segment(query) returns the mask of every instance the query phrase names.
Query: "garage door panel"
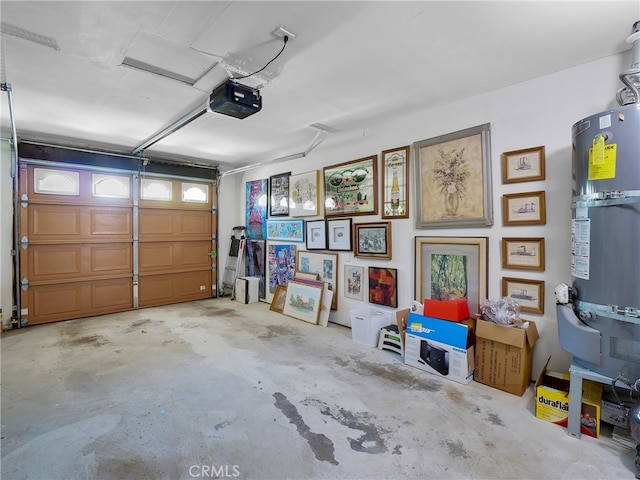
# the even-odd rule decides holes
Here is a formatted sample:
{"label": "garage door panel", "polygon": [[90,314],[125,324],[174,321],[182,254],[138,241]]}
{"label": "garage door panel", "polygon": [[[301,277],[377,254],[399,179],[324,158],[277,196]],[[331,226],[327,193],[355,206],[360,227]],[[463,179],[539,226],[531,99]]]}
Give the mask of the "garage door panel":
{"label": "garage door panel", "polygon": [[187,272],[162,275],[152,275],[140,277],[139,282],[139,301],[141,307],[154,306],[207,298],[211,298],[211,272],[202,271],[198,272]]}
{"label": "garage door panel", "polygon": [[133,299],[132,282],[128,278],[126,281],[118,280],[91,282],[91,308],[93,311],[100,310],[124,310],[132,308],[133,304]]}
{"label": "garage door panel", "polygon": [[140,228],[139,235],[140,242],[149,241],[185,241],[202,239],[203,240],[211,238],[211,222],[212,216],[210,211],[201,211],[167,210],[162,211],[149,209],[140,209],[139,219]]}
{"label": "garage door panel", "polygon": [[116,209],[103,210],[93,209],[89,212],[91,217],[90,222],[90,235],[97,235],[102,236],[106,235],[113,236],[132,236],[132,213],[130,209],[126,209],[114,210]]}
{"label": "garage door panel", "polygon": [[26,276],[31,284],[47,282],[74,281],[115,275],[133,277],[133,257],[131,244],[86,244],[80,245],[62,244],[60,245],[33,245],[27,248],[27,271]]}
{"label": "garage door panel", "polygon": [[30,205],[26,220],[29,241],[31,244],[41,242],[74,242],[78,243],[96,241],[132,241],[132,209],[121,208],[105,209],[101,207],[61,205],[36,205]]}
{"label": "garage door panel", "polygon": [[159,242],[141,243],[139,247],[139,270],[141,274],[152,273],[169,273],[169,271],[202,270],[211,271],[211,242],[204,241],[200,242]]}
{"label": "garage door panel", "polygon": [[29,309],[25,316],[30,324],[37,324],[129,310],[133,308],[132,279],[114,279],[112,280],[101,280],[29,287],[28,292]]}

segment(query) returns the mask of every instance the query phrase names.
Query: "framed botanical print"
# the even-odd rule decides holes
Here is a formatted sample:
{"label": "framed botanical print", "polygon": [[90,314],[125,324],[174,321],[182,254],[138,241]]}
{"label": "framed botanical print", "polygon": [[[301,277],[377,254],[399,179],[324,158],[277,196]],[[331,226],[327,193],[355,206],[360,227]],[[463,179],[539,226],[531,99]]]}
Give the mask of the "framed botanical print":
{"label": "framed botanical print", "polygon": [[269,217],[282,216],[289,216],[289,186],[290,172],[289,172],[271,176],[269,182]]}
{"label": "framed botanical print", "polygon": [[319,199],[318,185],[319,177],[319,171],[315,170],[299,174],[291,175],[289,179],[289,215],[293,217],[312,216],[318,215],[319,211],[319,207],[318,203]]}
{"label": "framed botanical print", "polygon": [[545,146],[539,146],[526,149],[504,152],[501,157],[502,163],[502,184],[544,180],[545,178]]}
{"label": "framed botanical print", "polygon": [[414,167],[416,182],[415,196],[416,202],[416,229],[464,227],[481,227],[493,225],[493,212],[491,180],[490,125],[485,124],[467,129],[414,143]]}
{"label": "framed botanical print", "polygon": [[378,156],[375,155],[323,168],[324,180],[324,198],[325,216],[330,217],[363,215],[374,215],[378,214],[377,193],[378,184],[377,175],[377,166]]}
{"label": "framed botanical print", "polygon": [[421,301],[425,299],[443,300],[460,299],[466,298],[470,312],[474,314],[480,314],[480,307],[487,298],[487,253],[488,237],[415,237],[415,257],[416,261],[415,282],[415,298]]}
{"label": "framed botanical print", "polygon": [[348,251],[352,251],[352,221],[351,217],[346,219],[333,219],[327,220],[328,232],[328,250]]}
{"label": "framed botanical print", "polygon": [[382,152],[382,167],[381,171],[382,189],[382,219],[409,218],[409,146],[404,146]]}
{"label": "framed botanical print", "polygon": [[355,224],[354,241],[354,255],[357,257],[364,257],[386,259],[390,260],[392,258],[391,239],[391,222],[379,222],[375,223],[363,223]]}

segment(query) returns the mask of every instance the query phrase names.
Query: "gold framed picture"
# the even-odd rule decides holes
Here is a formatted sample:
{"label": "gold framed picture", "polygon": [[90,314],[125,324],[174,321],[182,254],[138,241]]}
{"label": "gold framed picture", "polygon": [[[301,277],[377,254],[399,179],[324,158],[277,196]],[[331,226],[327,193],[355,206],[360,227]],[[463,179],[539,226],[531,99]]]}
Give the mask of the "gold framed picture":
{"label": "gold framed picture", "polygon": [[542,225],[546,224],[546,204],[544,191],[537,191],[533,192],[528,192],[503,195],[503,223],[505,226],[528,225]]}
{"label": "gold framed picture", "polygon": [[518,303],[521,311],[533,313],[544,314],[544,291],[545,281],[503,277],[502,280],[502,296],[511,298]]}
{"label": "gold framed picture", "polygon": [[502,183],[504,184],[543,180],[545,179],[545,146],[539,146],[530,148],[505,152],[501,155],[502,165]]}
{"label": "gold framed picture", "polygon": [[515,269],[545,271],[545,238],[502,238],[502,268],[509,269]]}

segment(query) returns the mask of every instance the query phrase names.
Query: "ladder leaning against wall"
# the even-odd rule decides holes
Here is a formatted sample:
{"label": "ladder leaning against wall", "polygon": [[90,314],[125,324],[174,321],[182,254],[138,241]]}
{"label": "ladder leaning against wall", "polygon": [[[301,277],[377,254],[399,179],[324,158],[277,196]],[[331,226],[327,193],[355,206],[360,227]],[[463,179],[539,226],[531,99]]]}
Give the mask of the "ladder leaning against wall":
{"label": "ladder leaning against wall", "polygon": [[231,295],[231,300],[235,300],[236,288],[236,279],[240,277],[243,264],[245,245],[246,241],[245,236],[245,226],[235,226],[232,230],[230,250],[226,261],[222,289],[222,296],[229,294]]}

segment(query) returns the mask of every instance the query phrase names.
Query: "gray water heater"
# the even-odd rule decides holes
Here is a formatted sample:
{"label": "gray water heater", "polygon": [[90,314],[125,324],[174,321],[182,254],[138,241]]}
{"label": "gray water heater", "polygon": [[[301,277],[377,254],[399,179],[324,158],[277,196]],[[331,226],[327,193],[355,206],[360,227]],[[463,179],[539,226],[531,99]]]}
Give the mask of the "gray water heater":
{"label": "gray water heater", "polygon": [[557,305],[559,340],[562,348],[572,354],[574,363],[600,374],[613,378],[620,376],[633,380],[640,378],[640,93],[640,34],[637,21],[632,36],[634,61],[631,69],[621,73],[620,78],[627,86],[619,91],[617,96],[620,107],[595,114],[576,122],[572,128],[573,192],[571,230],[571,272],[575,298],[571,304]]}

